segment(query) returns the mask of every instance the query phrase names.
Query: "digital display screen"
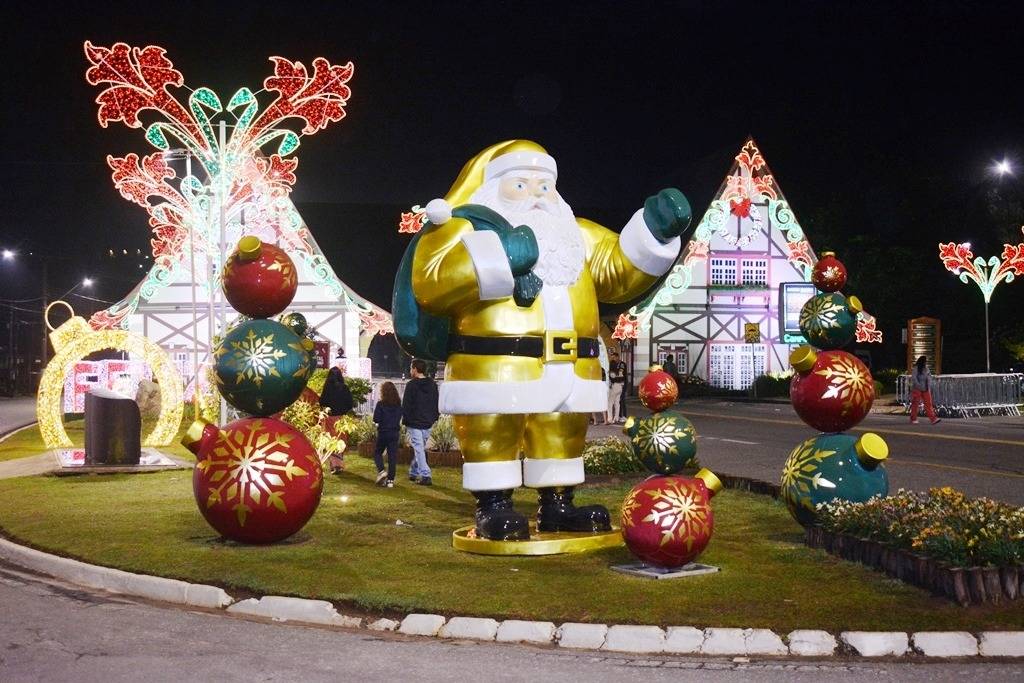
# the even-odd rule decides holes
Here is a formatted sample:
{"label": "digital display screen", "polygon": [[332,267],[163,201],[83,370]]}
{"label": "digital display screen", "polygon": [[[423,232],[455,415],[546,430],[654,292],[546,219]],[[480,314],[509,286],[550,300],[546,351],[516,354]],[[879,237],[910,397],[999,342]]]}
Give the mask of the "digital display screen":
{"label": "digital display screen", "polygon": [[784,333],[793,334],[800,334],[799,318],[801,309],[808,300],[815,295],[817,290],[812,283],[802,282],[780,283],[780,304],[779,308],[780,326]]}

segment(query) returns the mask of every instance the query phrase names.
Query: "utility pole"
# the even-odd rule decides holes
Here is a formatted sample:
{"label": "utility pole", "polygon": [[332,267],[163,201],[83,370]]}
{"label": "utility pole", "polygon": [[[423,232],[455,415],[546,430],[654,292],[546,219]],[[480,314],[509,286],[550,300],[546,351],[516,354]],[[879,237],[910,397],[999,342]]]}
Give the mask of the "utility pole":
{"label": "utility pole", "polygon": [[41,356],[39,372],[41,381],[42,373],[47,364],[48,346],[48,331],[45,323],[46,315],[46,310],[49,304],[48,297],[48,258],[45,256],[40,256],[42,268],[42,317],[43,323],[41,326]]}

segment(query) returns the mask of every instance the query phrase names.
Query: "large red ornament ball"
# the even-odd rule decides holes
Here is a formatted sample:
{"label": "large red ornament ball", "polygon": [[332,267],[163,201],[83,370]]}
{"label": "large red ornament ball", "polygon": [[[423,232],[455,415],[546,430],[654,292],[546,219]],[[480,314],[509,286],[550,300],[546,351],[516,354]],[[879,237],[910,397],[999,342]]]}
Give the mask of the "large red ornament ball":
{"label": "large red ornament ball", "polygon": [[632,553],[646,563],[665,568],[679,568],[696,559],[709,543],[713,532],[714,521],[710,500],[722,486],[716,475],[703,468],[694,478],[679,476],[652,476],[634,487],[623,502],[621,513],[621,528],[625,543]]}
{"label": "large red ornament ball", "polygon": [[323,485],[323,477],[319,457],[307,439],[289,424],[269,418],[242,418],[219,428],[200,419],[192,424],[182,443],[198,456],[193,476],[193,490],[199,510],[209,524],[225,538],[244,543],[265,544],[281,541],[299,531],[313,515],[319,503]]}
{"label": "large red ornament ball", "polygon": [[816,351],[808,346],[801,346],[790,355],[790,362],[795,371],[791,381],[790,396],[793,407],[801,419],[813,428],[826,433],[842,432],[850,429],[862,421],[871,409],[875,396],[874,380],[869,370],[858,358],[844,351]]}
{"label": "large red ornament ball", "polygon": [[671,406],[677,401],[679,393],[677,383],[671,375],[665,372],[659,366],[655,366],[640,382],[638,389],[639,397],[644,406],[655,413],[666,409]]}
{"label": "large red ornament ball", "polygon": [[228,258],[223,271],[223,289],[228,302],[240,313],[252,318],[268,318],[282,312],[291,302],[297,290],[298,280],[294,262],[283,250],[272,244],[263,242],[255,236],[245,236],[240,240],[237,248]]}
{"label": "large red ornament ball", "polygon": [[847,282],[847,271],[843,263],[836,258],[834,252],[828,251],[822,253],[822,258],[818,260],[812,270],[811,280],[818,290],[829,293],[841,291]]}

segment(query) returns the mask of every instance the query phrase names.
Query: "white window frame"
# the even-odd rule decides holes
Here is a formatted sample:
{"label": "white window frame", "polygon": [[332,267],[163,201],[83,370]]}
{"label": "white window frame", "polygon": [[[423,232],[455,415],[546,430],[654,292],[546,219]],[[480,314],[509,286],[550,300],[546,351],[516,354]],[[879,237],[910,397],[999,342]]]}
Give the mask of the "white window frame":
{"label": "white window frame", "polygon": [[710,266],[709,283],[711,286],[722,285],[736,285],[738,282],[738,259],[726,257],[713,257],[709,259]]}
{"label": "white window frame", "polygon": [[[742,258],[739,276],[741,285],[760,286],[768,286],[768,260],[765,258]],[[754,277],[749,276],[753,273]]]}

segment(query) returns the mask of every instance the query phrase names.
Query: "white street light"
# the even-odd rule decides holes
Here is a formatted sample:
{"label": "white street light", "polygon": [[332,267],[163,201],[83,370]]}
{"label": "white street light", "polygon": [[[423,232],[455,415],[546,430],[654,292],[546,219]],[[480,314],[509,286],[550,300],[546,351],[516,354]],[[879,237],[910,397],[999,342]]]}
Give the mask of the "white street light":
{"label": "white street light", "polygon": [[1001,161],[996,163],[994,169],[997,174],[1001,176],[1009,174],[1012,175],[1013,173],[1013,169],[1012,165],[1009,160],[1005,159]]}
{"label": "white street light", "polygon": [[93,285],[93,281],[90,277],[85,277],[82,281],[82,286],[87,288],[92,286]]}
{"label": "white street light", "polygon": [[4,260],[11,260],[15,257],[15,252],[9,249],[3,249],[2,256]]}

